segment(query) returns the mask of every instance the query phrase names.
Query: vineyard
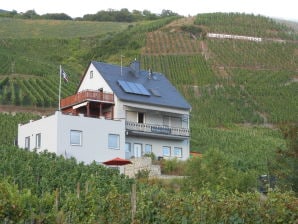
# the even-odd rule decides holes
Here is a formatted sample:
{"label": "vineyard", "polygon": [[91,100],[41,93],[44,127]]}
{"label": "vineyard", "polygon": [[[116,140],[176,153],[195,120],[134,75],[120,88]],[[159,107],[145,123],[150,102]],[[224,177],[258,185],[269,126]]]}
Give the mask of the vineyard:
{"label": "vineyard", "polygon": [[6,114],[2,113],[0,115],[0,128],[1,132],[0,139],[0,145],[7,145],[7,146],[16,144],[17,128],[19,123],[25,123],[32,119],[36,119],[39,117],[37,116],[32,114],[26,113]]}
{"label": "vineyard", "polygon": [[278,70],[282,69],[287,70],[291,70],[295,71],[297,69],[298,59],[297,55],[295,55],[298,49],[297,43],[286,43],[264,42],[259,43],[257,42],[242,41],[230,40],[208,40],[207,43],[210,51],[214,53],[214,57],[217,62],[222,66],[231,67],[239,67],[250,68],[254,70],[264,69],[273,70]]}
{"label": "vineyard", "polygon": [[259,37],[283,39],[291,40],[293,39],[297,40],[297,35],[293,29],[281,23],[278,23],[272,19],[261,16],[250,15],[238,13],[208,13],[204,14],[200,14],[196,17],[195,24],[199,26],[207,27],[207,32],[218,33],[222,33],[240,35],[252,36]]}
{"label": "vineyard", "polygon": [[[69,75],[70,82],[62,84],[62,97],[73,94],[80,79],[80,75],[90,60],[106,60],[112,63],[119,64],[121,54],[125,55],[122,63],[128,63],[138,54],[143,68],[164,73],[192,105],[191,123],[192,135],[192,148],[196,151],[205,151],[209,146],[202,147],[200,142],[201,128],[208,128],[228,127],[234,124],[245,127],[248,135],[253,125],[273,126],[281,123],[297,121],[297,80],[297,45],[293,42],[280,43],[267,41],[259,43],[235,40],[212,40],[196,37],[182,30],[183,24],[198,26],[203,23],[204,31],[225,32],[218,27],[224,28],[229,33],[252,35],[264,37],[281,38],[286,33],[292,32],[290,28],[264,17],[239,14],[199,14],[194,21],[191,17],[178,20],[174,17],[155,21],[144,21],[138,24],[130,24],[126,30],[116,33],[104,33],[100,36],[56,39],[46,38],[39,33],[35,39],[2,39],[0,55],[1,60],[0,71],[0,103],[4,105],[13,105],[56,108],[59,79],[57,65],[62,64]],[[37,21],[36,27],[50,26],[54,29],[53,21]],[[271,36],[266,33],[260,33],[265,30],[273,30],[277,31],[275,36]],[[74,22],[83,30],[88,29],[89,23],[84,28],[84,23]],[[70,21],[64,24],[61,20],[57,26],[66,26]],[[21,20],[15,21],[17,27]],[[239,30],[242,26],[246,33]],[[5,22],[14,23],[13,19]],[[94,24],[99,27],[104,24]],[[26,27],[30,21],[26,20]],[[221,135],[225,136],[224,130]]]}
{"label": "vineyard", "polygon": [[[47,152],[39,154],[22,150],[12,147],[7,147],[0,146],[1,157],[0,166],[0,174],[1,178],[0,185],[0,220],[7,223],[116,223],[216,223],[220,222],[229,223],[295,223],[298,214],[297,199],[292,193],[270,192],[263,199],[259,193],[251,192],[242,193],[238,192],[232,193],[217,185],[216,192],[204,187],[197,191],[188,189],[189,185],[174,191],[168,186],[159,185],[147,180],[132,180],[117,174],[116,170],[103,167],[94,163],[89,165],[77,164],[74,159],[66,159]],[[133,194],[137,198],[135,211],[133,207]],[[133,193],[133,183],[136,187],[136,193]],[[212,159],[219,158],[213,153]],[[188,181],[193,182],[193,178]]]}
{"label": "vineyard", "polygon": [[[0,80],[0,103],[4,105],[8,104],[13,105],[21,106],[48,107],[57,107],[58,103],[59,81],[59,77],[58,72],[55,78],[53,75],[46,79],[37,77],[35,78],[22,79],[12,78],[8,76]],[[64,97],[74,94],[72,93],[76,86],[76,83],[72,81],[73,82],[63,83],[61,89],[61,96]]]}
{"label": "vineyard", "polygon": [[[59,68],[60,63],[69,76],[69,83],[62,83],[62,97],[74,94],[83,71],[91,60],[96,60],[119,64],[123,54],[123,64],[127,64],[137,56],[143,69],[150,69],[155,73],[164,73],[192,105],[190,121],[191,137],[190,150],[203,153],[203,160],[190,160],[183,164],[182,174],[191,177],[182,180],[164,181],[142,179],[138,180],[128,179],[111,170],[95,164],[85,165],[47,153],[39,154],[20,150],[12,146],[16,142],[17,124],[37,119],[37,115],[22,113],[0,113],[0,178],[0,220],[6,223],[167,223],[297,223],[297,197],[288,190],[295,189],[295,179],[286,179],[288,175],[292,178],[298,160],[286,151],[292,148],[285,136],[294,136],[281,131],[284,125],[297,124],[298,99],[297,95],[297,68],[298,61],[297,34],[292,28],[265,17],[252,15],[215,13],[198,15],[195,19],[174,17],[153,21],[144,21],[134,24],[61,21],[15,20],[0,18],[0,105],[33,108],[56,108],[58,104]],[[200,27],[203,33],[212,32],[261,37],[266,41],[257,42],[211,39],[190,32]],[[280,190],[269,192],[265,198],[256,193],[259,175],[271,173],[281,178],[276,182]],[[132,221],[132,184],[136,183],[136,210]],[[34,33],[27,32],[34,25]],[[186,24],[190,31],[182,30]],[[277,38],[285,41],[276,42]],[[49,31],[52,36],[46,36]]]}
{"label": "vineyard", "polygon": [[152,32],[147,34],[146,45],[146,47],[142,49],[142,54],[145,55],[149,54],[150,55],[159,55],[184,54],[188,55],[193,54],[198,54],[201,52],[199,40],[188,34],[187,33],[179,32],[170,33],[161,31],[156,31],[158,32]]}

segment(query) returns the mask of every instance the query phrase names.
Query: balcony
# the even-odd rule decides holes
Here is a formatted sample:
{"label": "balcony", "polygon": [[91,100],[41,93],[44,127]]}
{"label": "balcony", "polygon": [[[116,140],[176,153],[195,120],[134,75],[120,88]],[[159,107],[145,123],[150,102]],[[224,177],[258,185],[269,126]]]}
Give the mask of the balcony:
{"label": "balcony", "polygon": [[71,96],[69,96],[63,99],[61,99],[61,108],[64,108],[72,106],[88,101],[104,102],[112,104],[114,104],[114,95],[111,93],[105,93],[101,91],[91,91],[87,90],[85,91],[79,92]]}
{"label": "balcony", "polygon": [[174,139],[185,139],[189,138],[190,134],[190,133],[189,129],[185,128],[170,127],[166,126],[149,124],[139,123],[134,122],[126,121],[126,130],[128,134],[128,135],[141,136],[155,137],[159,138]]}

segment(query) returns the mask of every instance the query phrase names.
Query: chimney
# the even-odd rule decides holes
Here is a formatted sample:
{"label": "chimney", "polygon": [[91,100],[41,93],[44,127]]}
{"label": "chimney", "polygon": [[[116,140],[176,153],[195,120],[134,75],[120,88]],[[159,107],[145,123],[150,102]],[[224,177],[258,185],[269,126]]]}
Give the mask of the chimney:
{"label": "chimney", "polygon": [[130,67],[132,70],[133,74],[137,77],[139,76],[140,70],[140,62],[135,59],[132,63],[131,61]]}

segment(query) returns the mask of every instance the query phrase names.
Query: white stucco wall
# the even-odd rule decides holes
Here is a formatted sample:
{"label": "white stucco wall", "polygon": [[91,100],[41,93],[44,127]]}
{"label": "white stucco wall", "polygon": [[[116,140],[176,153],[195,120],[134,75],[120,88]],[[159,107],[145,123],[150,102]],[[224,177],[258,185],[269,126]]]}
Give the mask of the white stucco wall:
{"label": "white stucco wall", "polygon": [[[152,151],[155,155],[157,157],[163,157],[166,159],[171,159],[175,158],[174,154],[174,147],[177,147],[182,148],[182,157],[177,157],[178,159],[185,160],[189,158],[189,140],[185,140],[179,141],[175,140],[161,139],[148,138],[140,137],[127,136],[126,139],[126,143],[130,143],[131,144],[132,152],[133,154],[133,150],[134,144],[142,144],[142,149],[144,153],[146,143],[147,144],[152,145]],[[163,155],[163,149],[162,151],[163,146],[169,146],[171,149],[171,153],[170,157],[164,156]]]}
{"label": "white stucco wall", "polygon": [[[115,107],[115,113],[120,117],[125,117],[127,121],[137,122],[137,111],[145,112],[145,123],[163,125],[163,115],[168,114],[174,116],[185,116],[186,120],[181,120],[180,127],[189,129],[189,110],[184,110],[172,108],[168,108],[150,105],[138,104],[129,102],[117,101],[117,107]],[[189,158],[190,152],[190,145],[189,143],[190,139],[183,140],[159,138],[154,138],[135,136],[126,136],[126,142],[131,144],[132,150],[135,143],[142,144],[142,148],[144,152],[146,143],[152,145],[152,151],[157,157],[159,156],[163,157],[163,151],[162,148],[164,146],[169,146],[171,149],[171,157],[164,157],[164,158],[168,159],[175,158],[173,155],[174,147],[182,148],[182,157],[178,157],[178,159],[185,160]],[[173,123],[175,122],[172,118],[170,124],[171,128],[179,125]],[[146,110],[150,111],[146,115]]]}
{"label": "white stucco wall", "polygon": [[[124,158],[125,154],[125,120],[109,120],[94,118],[79,116],[60,116],[58,122],[58,137],[59,135],[58,144],[58,154],[65,154],[67,157],[72,156],[70,157],[80,158],[81,161],[90,162],[94,160],[97,162],[103,162],[107,160],[111,159],[115,157],[119,157]],[[82,131],[82,146],[76,146],[70,145],[70,130],[75,130]],[[120,136],[120,149],[108,149],[108,134],[116,134]]]}
{"label": "white stucco wall", "polygon": [[[101,88],[102,88],[104,92],[109,92],[111,93],[112,91],[108,84],[106,82],[102,77],[98,71],[93,65],[91,63],[85,74],[84,78],[81,83],[80,88],[79,86],[78,92],[80,92],[84,90],[98,90]],[[93,71],[93,75],[92,79],[90,76],[90,72]]]}
{"label": "white stucco wall", "polygon": [[18,129],[18,145],[19,147],[24,149],[25,147],[25,139],[26,137],[30,137],[30,150],[32,150],[36,148],[36,134],[41,134],[41,147],[35,150],[38,152],[45,150],[56,153],[57,143],[57,124],[56,120],[57,120],[55,113],[54,115],[48,117],[44,117],[41,119],[37,121],[30,121],[29,123],[25,124],[19,124]]}
{"label": "white stucco wall", "polygon": [[[58,155],[62,155],[66,157],[74,157],[80,162],[91,163],[92,161],[101,162],[117,157],[125,158],[125,120],[109,120],[79,116],[64,115],[57,111],[54,115],[35,121],[23,125],[19,125],[18,132],[18,143],[20,148],[25,148],[25,137],[30,136],[30,150],[35,149],[35,136],[37,133],[41,133],[41,148],[36,151],[41,151],[47,149],[48,151],[57,153]],[[82,144],[79,146],[74,146],[70,144],[70,130],[77,130],[82,132]],[[108,134],[115,134],[120,136],[120,149],[108,149]]]}
{"label": "white stucco wall", "polygon": [[[124,118],[126,118],[126,110],[135,111],[140,111],[144,110],[144,111],[148,110],[152,112],[155,111],[157,112],[154,116],[153,113],[148,114],[149,116],[145,118],[146,122],[152,123],[151,122],[155,123],[154,120],[155,118],[157,122],[162,125],[163,117],[162,115],[158,113],[158,112],[171,114],[182,115],[186,116],[187,119],[184,121],[182,121],[182,128],[189,128],[189,111],[180,109],[163,107],[159,106],[140,104],[139,104],[131,102],[126,102],[118,100],[117,99],[117,103],[115,105],[115,112],[114,110],[115,117]],[[129,114],[132,116],[133,113]]]}

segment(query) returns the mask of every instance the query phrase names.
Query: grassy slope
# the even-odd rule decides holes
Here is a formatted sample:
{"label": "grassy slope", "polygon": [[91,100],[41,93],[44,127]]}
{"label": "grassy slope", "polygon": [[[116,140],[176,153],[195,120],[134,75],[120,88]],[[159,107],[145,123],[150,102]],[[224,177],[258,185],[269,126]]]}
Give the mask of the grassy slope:
{"label": "grassy slope", "polygon": [[99,36],[111,32],[117,32],[123,30],[127,28],[129,24],[127,23],[100,22],[76,21],[49,20],[29,20],[5,18],[0,18],[0,33],[1,39],[11,38],[16,39],[30,39],[35,38],[42,39],[46,38],[49,39],[53,39],[57,38],[62,39],[70,39],[78,37],[82,37]]}
{"label": "grassy slope", "polygon": [[[18,29],[27,39],[13,39],[9,38],[0,40],[0,57],[6,58],[0,67],[0,73],[4,75],[0,80],[0,100],[11,98],[16,93],[6,86],[11,86],[20,79],[29,79],[28,90],[33,92],[34,80],[41,78],[55,84],[57,64],[65,64],[65,68],[72,74],[82,73],[88,62],[92,59],[118,63],[120,53],[125,55],[126,63],[140,53],[142,65],[144,69],[150,68],[163,73],[168,77],[191,103],[193,108],[191,116],[191,129],[192,133],[191,150],[203,152],[211,148],[217,148],[224,151],[233,158],[233,163],[239,165],[241,169],[246,169],[253,165],[246,161],[254,162],[258,166],[266,166],[265,162],[276,148],[285,148],[285,142],[277,129],[270,129],[284,122],[297,122],[297,95],[294,90],[297,89],[297,45],[291,41],[296,37],[290,34],[290,29],[265,18],[244,15],[206,14],[197,17],[195,23],[206,31],[231,33],[239,35],[257,36],[268,38],[283,38],[291,42],[282,44],[273,42],[255,43],[243,41],[196,39],[181,31],[181,25],[194,25],[194,20],[190,18],[184,18],[173,22],[157,30],[158,26],[150,29],[150,24],[145,26],[135,26],[133,30],[114,35],[105,31],[93,34],[89,29],[89,23],[80,23],[83,27],[72,32],[72,23],[66,25],[58,21],[57,28],[68,27],[65,38],[54,32],[61,39],[53,38],[48,39],[39,31],[47,27],[48,31],[56,27],[51,25],[41,25],[52,22],[42,21],[37,21],[36,27],[41,27],[34,34],[36,38],[30,39],[27,30]],[[1,82],[7,77],[12,77],[12,68],[17,73],[25,73],[26,75],[14,74],[15,80],[10,79],[9,84],[1,86]],[[65,95],[69,94],[75,87],[80,75],[73,75],[74,80]],[[34,99],[41,105],[45,106],[45,96],[42,100]],[[24,21],[24,27],[28,27],[35,21]],[[102,23],[91,23],[96,27],[100,27]],[[115,24],[119,29],[126,24]],[[13,36],[8,31],[6,37]],[[20,21],[16,20],[16,28]],[[51,87],[54,93],[56,87]],[[42,51],[35,50],[40,47]]]}

